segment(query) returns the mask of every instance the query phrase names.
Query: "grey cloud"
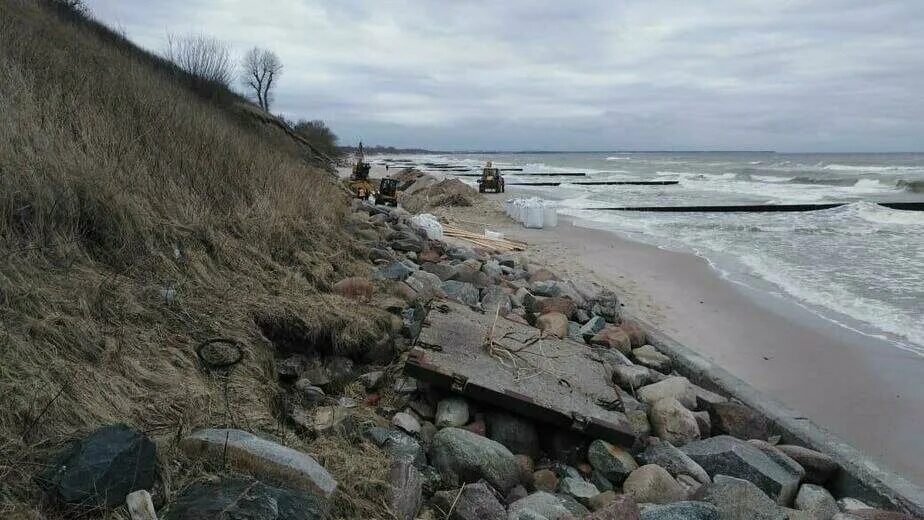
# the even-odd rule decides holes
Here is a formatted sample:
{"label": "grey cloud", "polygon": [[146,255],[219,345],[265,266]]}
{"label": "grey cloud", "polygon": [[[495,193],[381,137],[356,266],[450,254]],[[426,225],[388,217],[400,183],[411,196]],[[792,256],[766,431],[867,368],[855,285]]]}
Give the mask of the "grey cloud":
{"label": "grey cloud", "polygon": [[357,141],[448,149],[773,149],[799,151],[920,150],[924,141],[924,98],[918,94],[924,84],[924,3],[917,0],[782,0],[774,2],[743,0],[650,0],[565,2],[393,0],[324,2],[313,0],[279,0],[261,3],[238,0],[188,1],[88,0],[97,18],[124,30],[135,42],[157,51],[168,32],[204,32],[230,42],[238,53],[255,44],[277,50],[286,65],[274,108],[290,117],[324,118],[347,143]]}

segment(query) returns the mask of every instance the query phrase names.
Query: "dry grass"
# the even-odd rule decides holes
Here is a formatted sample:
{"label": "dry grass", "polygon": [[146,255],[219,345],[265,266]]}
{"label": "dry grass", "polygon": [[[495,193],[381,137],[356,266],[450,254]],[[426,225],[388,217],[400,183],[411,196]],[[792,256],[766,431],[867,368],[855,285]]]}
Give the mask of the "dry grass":
{"label": "dry grass", "polygon": [[[279,432],[273,350],[253,321],[256,316],[297,317],[303,325],[334,342],[334,348],[355,352],[389,326],[388,316],[326,293],[332,283],[363,270],[340,224],[346,212],[342,191],[321,171],[306,166],[293,143],[261,130],[230,110],[233,94],[193,89],[175,70],[92,22],[63,18],[36,0],[6,0],[0,4],[0,330],[0,518],[35,517],[39,494],[29,479],[73,436],[107,423],[124,422],[150,433],[161,445],[161,472],[167,496],[195,474],[186,465],[175,463],[172,445],[177,436],[196,427],[228,425]],[[202,339],[231,336],[245,347],[244,361],[232,370],[225,395],[223,380],[200,370],[193,349]],[[311,450],[307,439],[289,438],[294,445]]]}

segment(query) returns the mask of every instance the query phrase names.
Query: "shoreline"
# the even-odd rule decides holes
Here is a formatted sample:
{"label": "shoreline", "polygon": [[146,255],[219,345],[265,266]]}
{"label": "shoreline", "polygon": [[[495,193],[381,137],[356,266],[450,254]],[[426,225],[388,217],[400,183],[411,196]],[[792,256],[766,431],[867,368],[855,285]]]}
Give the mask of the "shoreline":
{"label": "shoreline", "polygon": [[538,230],[523,228],[499,211],[501,196],[487,196],[484,202],[468,208],[446,208],[440,215],[484,226],[530,244],[525,255],[566,277],[611,288],[621,295],[627,310],[771,397],[796,410],[892,470],[919,484],[924,483],[924,445],[919,441],[924,428],[924,398],[915,377],[924,371],[924,358],[828,320],[792,302],[724,278],[706,260],[691,253],[672,251],[626,238],[614,232],[583,226],[578,219],[561,215],[556,228]]}

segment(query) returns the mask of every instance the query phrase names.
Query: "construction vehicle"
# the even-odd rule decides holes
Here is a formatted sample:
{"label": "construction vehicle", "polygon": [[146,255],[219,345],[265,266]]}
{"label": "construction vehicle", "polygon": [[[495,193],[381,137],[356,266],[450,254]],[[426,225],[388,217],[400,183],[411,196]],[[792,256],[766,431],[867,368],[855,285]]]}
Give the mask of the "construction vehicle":
{"label": "construction vehicle", "polygon": [[354,165],[350,178],[349,185],[350,189],[355,197],[366,201],[374,192],[374,187],[369,178],[371,167],[371,163],[365,162],[362,142],[360,142],[357,154],[357,161]]}
{"label": "construction vehicle", "polygon": [[380,180],[379,190],[375,194],[375,204],[378,205],[382,204],[397,207],[398,203],[397,197],[398,187],[399,183],[397,179],[388,178],[384,178]]}
{"label": "construction vehicle", "polygon": [[479,188],[479,192],[484,193],[490,191],[496,193],[503,193],[505,190],[505,181],[498,168],[493,167],[492,161],[488,161],[483,169],[481,177],[478,181]]}

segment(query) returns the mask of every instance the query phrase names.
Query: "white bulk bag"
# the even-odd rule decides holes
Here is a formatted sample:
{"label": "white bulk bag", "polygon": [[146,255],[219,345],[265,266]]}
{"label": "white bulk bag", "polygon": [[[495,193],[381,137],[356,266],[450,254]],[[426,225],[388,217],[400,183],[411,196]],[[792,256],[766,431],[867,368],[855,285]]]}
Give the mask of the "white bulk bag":
{"label": "white bulk bag", "polygon": [[443,240],[443,230],[441,225],[436,218],[436,217],[431,214],[420,214],[411,218],[412,223],[425,230],[428,238],[432,240]]}

